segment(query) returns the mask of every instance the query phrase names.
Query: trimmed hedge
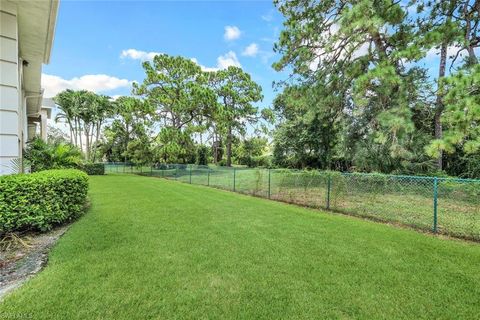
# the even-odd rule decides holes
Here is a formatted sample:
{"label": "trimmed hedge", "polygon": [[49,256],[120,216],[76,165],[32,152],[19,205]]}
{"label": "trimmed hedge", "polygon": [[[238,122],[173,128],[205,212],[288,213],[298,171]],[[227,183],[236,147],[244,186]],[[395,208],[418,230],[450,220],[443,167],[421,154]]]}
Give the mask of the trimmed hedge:
{"label": "trimmed hedge", "polygon": [[88,186],[88,177],[86,173],[75,169],[59,169],[42,171],[30,174],[19,174],[0,177],[0,235],[9,232],[15,231],[36,230],[45,231],[50,229],[55,225],[77,218],[83,213],[86,205]]}
{"label": "trimmed hedge", "polygon": [[87,163],[79,165],[78,169],[79,169],[85,172],[89,175],[104,175],[105,173],[105,165],[102,163]]}

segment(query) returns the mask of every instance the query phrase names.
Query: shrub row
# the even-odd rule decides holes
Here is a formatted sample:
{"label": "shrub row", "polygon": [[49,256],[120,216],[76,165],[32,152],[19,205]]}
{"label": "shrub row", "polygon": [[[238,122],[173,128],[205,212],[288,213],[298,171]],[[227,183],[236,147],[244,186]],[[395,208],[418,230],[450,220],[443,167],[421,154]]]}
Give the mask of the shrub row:
{"label": "shrub row", "polygon": [[74,169],[62,169],[58,170],[49,170],[28,174],[11,175],[0,177],[0,235],[15,231],[36,230],[45,231],[51,229],[55,225],[77,218],[83,213],[86,205],[88,186],[88,176],[84,172]]}
{"label": "shrub row", "polygon": [[79,165],[78,168],[79,169],[85,172],[89,175],[104,175],[105,173],[105,165],[102,163],[85,163]]}

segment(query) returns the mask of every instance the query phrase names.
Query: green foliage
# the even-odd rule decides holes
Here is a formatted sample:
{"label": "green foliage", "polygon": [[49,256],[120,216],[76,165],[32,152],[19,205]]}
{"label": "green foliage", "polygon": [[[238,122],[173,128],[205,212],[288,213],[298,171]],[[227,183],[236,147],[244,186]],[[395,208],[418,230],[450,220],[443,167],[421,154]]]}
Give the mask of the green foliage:
{"label": "green foliage", "polygon": [[147,163],[152,161],[151,143],[153,139],[151,138],[153,122],[151,119],[152,109],[151,105],[146,102],[136,98],[122,96],[117,99],[114,104],[114,109],[116,114],[111,124],[106,127],[104,132],[105,138],[100,148],[108,161],[112,161],[133,162],[139,164]]}
{"label": "green foliage", "polygon": [[111,117],[114,113],[114,105],[109,96],[98,95],[92,92],[84,90],[76,91],[68,89],[61,92],[53,98],[60,111],[56,117],[55,121],[63,121],[68,125],[70,132],[70,142],[80,149],[84,153],[86,161],[94,161],[97,154],[96,150],[100,140],[101,129],[107,118]]}
{"label": "green foliage", "polygon": [[143,66],[146,76],[142,84],[134,84],[134,93],[143,97],[150,103],[155,110],[159,120],[163,120],[166,127],[172,127],[180,130],[190,125],[207,111],[213,103],[215,98],[213,91],[206,86],[207,80],[199,65],[189,59],[178,56],[175,57],[164,54],[155,56],[152,62],[144,62]]}
{"label": "green foliage", "polygon": [[268,161],[268,157],[264,157],[267,149],[267,139],[254,137],[253,138],[242,140],[237,146],[234,151],[236,163],[250,167],[267,166],[269,165]]}
{"label": "green foliage", "polygon": [[83,163],[78,166],[78,169],[83,171],[89,175],[104,175],[105,173],[105,165],[102,163]]}
{"label": "green foliage", "polygon": [[214,113],[214,118],[217,123],[217,129],[226,136],[226,165],[231,167],[232,161],[232,144],[235,132],[244,136],[247,124],[256,124],[260,119],[260,115],[257,108],[252,104],[263,99],[261,87],[251,79],[250,75],[240,68],[231,66],[226,69],[218,71],[212,75],[212,80],[219,102],[219,109]]}
{"label": "green foliage", "polygon": [[272,167],[272,157],[271,155],[267,155],[263,154],[265,155],[255,156],[250,159],[250,163],[249,167],[261,167],[268,168]]}
{"label": "green foliage", "polygon": [[210,148],[207,147],[209,146],[203,145],[199,145],[197,146],[196,157],[196,162],[194,162],[198,165],[208,165],[208,161],[210,152]]}
{"label": "green foliage", "polygon": [[460,177],[465,178],[476,178],[480,177],[480,154],[471,154],[465,155],[461,150],[457,150],[457,152],[448,155],[450,158],[445,169],[448,172],[458,172]]}
{"label": "green foliage", "polygon": [[478,154],[480,151],[480,65],[476,65],[472,67],[461,71],[443,79],[442,84],[442,88],[444,92],[444,100],[446,105],[446,109],[442,120],[446,128],[443,139],[433,140],[427,149],[428,153],[433,156],[437,156],[439,151],[443,150],[449,153],[455,152],[457,146],[461,148],[465,154]]}
{"label": "green foliage", "polygon": [[307,167],[328,168],[335,166],[335,148],[340,142],[339,132],[344,127],[340,117],[343,105],[343,100],[341,96],[328,96],[329,90],[321,86],[315,87],[292,86],[285,89],[283,93],[277,96],[274,102],[274,111],[278,121],[274,136],[273,164],[279,167],[303,168]]}
{"label": "green foliage", "polygon": [[[201,150],[205,134],[211,139],[214,161],[220,161],[224,152],[228,155],[226,161],[230,166],[233,155],[233,143],[246,133],[247,125],[255,126],[262,120],[271,121],[272,113],[267,109],[260,111],[254,104],[262,99],[261,87],[252,80],[250,76],[240,68],[234,67],[213,72],[204,72],[197,63],[184,57],[162,54],[156,56],[153,61],[144,63],[145,78],[141,84],[134,84],[133,93],[140,98],[126,97],[119,98],[115,103],[117,115],[112,123],[105,130],[106,141],[102,144],[102,150],[108,161],[121,161],[139,164],[156,163],[193,163],[198,157],[197,150]],[[266,129],[263,125],[254,129],[256,133]],[[209,161],[202,156],[201,162]],[[222,150],[225,144],[227,150]]]}
{"label": "green foliage", "polygon": [[72,169],[48,170],[31,174],[20,174],[0,177],[0,235],[9,232],[29,230],[36,230],[45,231],[50,229],[55,225],[63,223],[79,217],[84,211],[87,199],[88,183],[88,176],[83,172]]}
{"label": "green foliage", "polygon": [[[192,162],[195,158],[196,149],[192,137],[196,133],[203,133],[211,121],[217,106],[215,93],[209,84],[209,74],[202,71],[199,65],[189,59],[182,57],[162,54],[156,56],[152,62],[145,62],[143,66],[146,76],[143,83],[134,85],[134,93],[142,98],[151,107],[150,118],[153,123],[160,123],[161,129],[151,142],[154,162],[168,162],[183,163]],[[148,154],[145,147],[144,155]]]}
{"label": "green foliage", "polygon": [[[415,130],[412,107],[421,87],[414,85],[425,76],[414,68],[407,70],[402,66],[406,63],[415,61],[421,48],[414,47],[414,34],[404,20],[405,12],[399,4],[391,1],[377,2],[364,0],[342,3],[331,1],[319,2],[302,2],[276,1],[277,5],[286,18],[285,27],[275,48],[283,56],[275,66],[279,70],[292,66],[293,75],[302,85],[288,87],[276,101],[276,111],[286,121],[279,126],[279,131],[276,135],[276,162],[299,167],[311,166],[325,168],[350,165],[354,159],[348,151],[366,139],[373,148],[384,146],[391,158],[399,162],[408,158],[413,151],[406,148]],[[290,138],[296,132],[298,137]],[[296,139],[297,143],[290,143]]]}
{"label": "green foliage", "polygon": [[[278,70],[290,71],[290,80],[280,83],[284,89],[275,99],[274,108],[279,122],[274,134],[274,163],[279,166],[329,168],[341,170],[381,171],[387,173],[431,173],[445,168],[451,175],[463,175],[463,170],[452,164],[459,150],[467,156],[478,152],[480,145],[476,112],[478,60],[475,53],[478,47],[479,14],[478,7],[464,1],[412,1],[408,2],[363,0],[359,1],[291,1],[275,0],[275,4],[285,17],[284,27],[274,48],[282,56],[273,66]],[[431,65],[433,53],[438,55],[438,78],[431,78],[422,63],[426,55]],[[465,53],[469,56],[462,60],[460,56]]]}
{"label": "green foliage", "polygon": [[139,139],[128,142],[126,153],[125,151],[124,154],[129,161],[137,166],[152,163],[153,153],[146,137],[142,138],[144,139]]}
{"label": "green foliage", "polygon": [[180,131],[173,128],[162,128],[160,131],[154,144],[155,154],[154,158],[160,162],[169,163],[191,163],[195,162],[195,145],[189,133],[185,131]]}
{"label": "green foliage", "polygon": [[67,143],[61,142],[48,143],[36,137],[35,139],[28,143],[24,156],[25,160],[30,164],[31,170],[33,172],[51,169],[70,168],[75,168],[82,160],[82,158],[80,150],[74,146]]}

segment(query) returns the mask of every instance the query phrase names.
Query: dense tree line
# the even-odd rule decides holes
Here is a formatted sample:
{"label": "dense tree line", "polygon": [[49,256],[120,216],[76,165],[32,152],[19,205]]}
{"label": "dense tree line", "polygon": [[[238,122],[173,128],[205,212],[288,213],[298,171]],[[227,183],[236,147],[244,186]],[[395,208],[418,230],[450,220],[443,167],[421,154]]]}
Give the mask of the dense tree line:
{"label": "dense tree line", "polygon": [[[476,54],[480,41],[478,33],[480,1],[416,1],[368,0],[352,1],[276,0],[275,4],[285,17],[284,28],[274,49],[282,56],[273,66],[279,70],[291,70],[289,80],[279,84],[283,89],[276,99],[273,107],[279,122],[274,134],[274,163],[280,166],[422,174],[444,172],[448,174],[469,177],[480,177],[480,109],[478,91],[480,71]],[[428,66],[437,69],[433,78],[429,73]]]}
{"label": "dense tree line", "polygon": [[[131,96],[113,99],[84,91],[64,91],[54,99],[62,111],[59,116],[69,127],[71,143],[81,148],[87,160],[125,161],[140,164],[171,163],[212,163],[226,165],[236,164],[391,173],[422,174],[444,174],[468,177],[480,177],[480,101],[479,97],[480,67],[478,62],[480,1],[429,1],[357,0],[353,1],[275,0],[275,4],[285,18],[284,27],[274,48],[281,58],[272,66],[278,70],[288,70],[291,76],[275,85],[280,90],[271,108],[258,109],[258,102],[262,100],[262,88],[252,80],[249,74],[237,67],[207,72],[190,59],[162,54],[142,64],[146,75],[142,83],[134,83]],[[275,117],[275,125],[267,138],[267,127]]]}
{"label": "dense tree line", "polygon": [[[272,120],[272,114],[266,109],[261,112],[254,104],[262,100],[262,89],[239,67],[230,67],[224,70],[206,72],[197,64],[189,59],[162,54],[149,61],[143,63],[145,78],[142,83],[134,83],[131,96],[120,97],[115,100],[89,92],[66,90],[54,98],[60,110],[57,120],[63,120],[69,127],[71,143],[81,148],[87,160],[103,159],[109,161],[131,162],[137,164],[176,163],[193,163],[206,164],[210,162],[231,166],[233,161],[237,163],[254,166],[267,164],[266,160],[262,158],[268,141],[261,138],[247,138],[247,125],[251,128],[251,133],[266,133],[265,124]],[[103,134],[100,140],[100,132],[103,127]]]}

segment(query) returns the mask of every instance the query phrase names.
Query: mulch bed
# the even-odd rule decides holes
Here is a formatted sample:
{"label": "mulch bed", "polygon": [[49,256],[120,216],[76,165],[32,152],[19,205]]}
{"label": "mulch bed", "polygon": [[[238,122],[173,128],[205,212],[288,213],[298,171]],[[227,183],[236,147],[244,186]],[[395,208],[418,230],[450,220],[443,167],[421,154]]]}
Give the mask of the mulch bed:
{"label": "mulch bed", "polygon": [[40,271],[46,265],[49,251],[60,237],[65,233],[70,225],[64,225],[45,233],[32,233],[17,235],[9,235],[0,240],[0,301],[5,295],[5,294],[18,287],[32,276]]}

